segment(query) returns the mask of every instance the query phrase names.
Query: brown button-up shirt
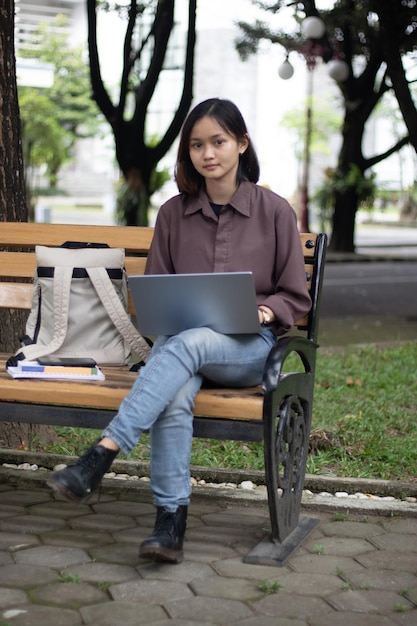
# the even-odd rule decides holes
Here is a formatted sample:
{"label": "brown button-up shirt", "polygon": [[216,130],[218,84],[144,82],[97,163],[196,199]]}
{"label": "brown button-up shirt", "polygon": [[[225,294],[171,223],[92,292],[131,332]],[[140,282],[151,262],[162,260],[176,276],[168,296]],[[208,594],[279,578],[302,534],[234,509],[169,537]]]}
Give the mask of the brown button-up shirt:
{"label": "brown button-up shirt", "polygon": [[145,273],[150,274],[252,271],[259,305],[266,305],[273,311],[277,319],[272,328],[277,335],[287,332],[310,308],[310,299],[306,284],[305,269],[295,213],[287,201],[270,190],[249,182],[242,182],[229,203],[223,207],[218,218],[211,206],[207,195],[203,190],[198,198],[190,198],[180,193],[162,205],[158,213],[153,240],[147,261]]}

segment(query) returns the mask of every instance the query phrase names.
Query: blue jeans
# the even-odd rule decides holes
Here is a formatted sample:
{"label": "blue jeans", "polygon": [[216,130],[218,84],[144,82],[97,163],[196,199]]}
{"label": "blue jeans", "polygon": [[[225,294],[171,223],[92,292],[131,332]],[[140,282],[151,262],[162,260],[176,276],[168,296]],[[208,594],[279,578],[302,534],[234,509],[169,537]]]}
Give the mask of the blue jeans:
{"label": "blue jeans", "polygon": [[193,413],[194,399],[200,388],[204,377],[215,383],[227,386],[240,387],[256,385],[261,382],[266,358],[276,339],[272,331],[265,329],[254,335],[224,335],[207,328],[186,330],[174,336],[163,336],[156,340],[147,364],[142,368],[130,392],[121,403],[118,413],[102,434],[112,439],[124,453],[130,452],[136,445],[142,432],[151,430],[151,485],[155,505],[164,507],[174,512],[179,505],[187,505],[191,495],[189,470],[193,428]]}

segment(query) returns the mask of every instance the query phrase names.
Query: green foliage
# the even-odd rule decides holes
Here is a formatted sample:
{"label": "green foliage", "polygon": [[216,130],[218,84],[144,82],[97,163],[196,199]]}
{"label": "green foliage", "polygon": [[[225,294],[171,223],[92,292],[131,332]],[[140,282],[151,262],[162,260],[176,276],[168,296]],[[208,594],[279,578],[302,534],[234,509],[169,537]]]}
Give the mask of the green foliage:
{"label": "green foliage", "polygon": [[[323,448],[319,446],[308,455],[307,471],[312,474],[328,474],[347,477],[400,480],[415,480],[415,470],[417,462],[417,422],[414,417],[417,386],[416,364],[417,360],[417,343],[409,343],[399,346],[380,348],[374,345],[362,347],[352,346],[342,350],[320,349],[318,353],[312,427],[313,433],[322,432],[328,435]],[[192,464],[197,466],[263,470],[263,444],[241,442],[193,439]],[[57,428],[57,441],[47,451],[70,455],[78,455],[96,440],[100,433],[83,429]],[[149,435],[143,435],[139,444],[129,456],[130,460],[149,461]]]}
{"label": "green foliage", "polygon": [[89,70],[84,58],[84,50],[80,47],[70,47],[65,29],[67,22],[66,17],[57,15],[54,28],[49,24],[41,24],[30,42],[18,51],[21,58],[32,58],[54,65],[54,77],[53,86],[49,88],[19,87],[20,114],[22,121],[22,137],[25,165],[27,171],[35,167],[44,167],[51,187],[55,187],[60,167],[71,158],[72,148],[77,139],[94,135],[98,132],[101,121],[98,109],[91,97]]}
{"label": "green foliage", "polygon": [[[330,137],[340,131],[342,120],[342,116],[340,112],[335,111],[335,106],[328,99],[324,99],[317,96],[310,97],[310,104],[312,111],[312,130],[310,144],[310,149],[311,153],[329,154],[330,151],[329,144]],[[297,159],[302,161],[305,142],[306,128],[306,103],[303,105],[292,107],[284,113],[280,123],[282,127],[287,129],[292,132],[295,138],[296,155]]]}
{"label": "green foliage", "polygon": [[316,192],[313,198],[318,207],[318,214],[323,230],[326,230],[326,226],[331,220],[335,204],[336,195],[341,195],[354,191],[357,197],[359,206],[371,211],[377,191],[376,180],[376,174],[372,173],[367,176],[363,173],[357,165],[351,163],[347,174],[342,173],[339,169],[327,168],[324,173],[325,175],[324,182]]}
{"label": "green foliage", "polygon": [[268,595],[278,593],[278,592],[283,586],[282,584],[277,581],[269,581],[266,580],[259,582],[257,586],[257,589],[263,592]]}
{"label": "green foliage", "polygon": [[144,226],[148,226],[148,211],[150,207],[150,199],[153,193],[159,190],[171,177],[168,168],[159,169],[156,166],[151,173],[149,188],[149,196],[147,190],[143,187],[140,189],[134,189],[125,181],[120,181],[116,191],[116,219],[118,224],[125,225],[128,220],[128,216],[135,216],[130,223],[134,223]]}

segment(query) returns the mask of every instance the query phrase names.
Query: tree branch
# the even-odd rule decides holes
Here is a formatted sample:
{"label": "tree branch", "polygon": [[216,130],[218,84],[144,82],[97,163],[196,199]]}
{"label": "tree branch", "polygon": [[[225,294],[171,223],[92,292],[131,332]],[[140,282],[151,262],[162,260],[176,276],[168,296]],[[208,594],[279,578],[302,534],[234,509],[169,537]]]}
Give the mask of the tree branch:
{"label": "tree branch", "polygon": [[116,110],[106,90],[102,79],[98,52],[97,37],[97,29],[96,0],[87,0],[88,32],[88,43],[90,67],[90,72],[93,97],[108,122],[113,126]]}
{"label": "tree branch", "polygon": [[197,0],[190,0],[189,5],[188,30],[187,39],[186,58],[185,63],[183,88],[181,98],[179,104],[172,121],[162,139],[154,149],[155,156],[155,160],[158,161],[164,156],[172,144],[179,132],[185,117],[191,105],[193,94],[194,60],[194,53],[196,38],[196,12]]}
{"label": "tree branch", "polygon": [[365,170],[366,169],[370,168],[397,152],[403,147],[409,143],[410,143],[410,139],[409,135],[404,137],[393,146],[385,152],[368,159],[364,159]]}

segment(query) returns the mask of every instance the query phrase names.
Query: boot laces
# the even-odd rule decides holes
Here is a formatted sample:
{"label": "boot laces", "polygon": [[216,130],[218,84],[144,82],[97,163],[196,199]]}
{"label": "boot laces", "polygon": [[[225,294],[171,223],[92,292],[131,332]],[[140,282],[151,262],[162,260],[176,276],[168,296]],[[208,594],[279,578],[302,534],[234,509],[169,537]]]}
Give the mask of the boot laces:
{"label": "boot laces", "polygon": [[99,456],[94,446],[89,450],[81,457],[79,459],[77,463],[82,469],[85,474],[88,474],[96,468]]}
{"label": "boot laces", "polygon": [[170,512],[165,510],[158,518],[156,521],[154,531],[157,532],[165,531],[173,535],[175,534],[175,513]]}

